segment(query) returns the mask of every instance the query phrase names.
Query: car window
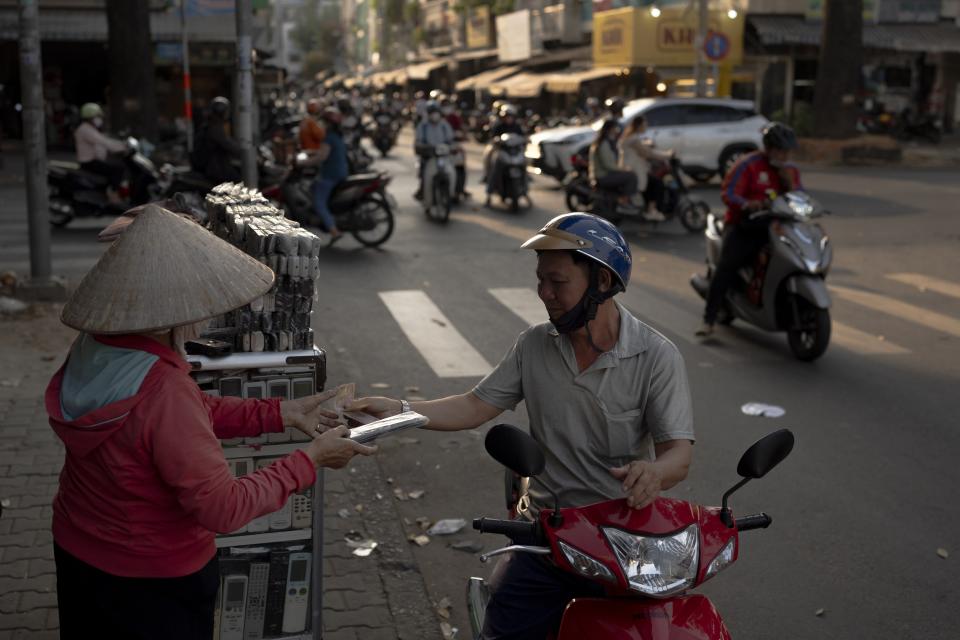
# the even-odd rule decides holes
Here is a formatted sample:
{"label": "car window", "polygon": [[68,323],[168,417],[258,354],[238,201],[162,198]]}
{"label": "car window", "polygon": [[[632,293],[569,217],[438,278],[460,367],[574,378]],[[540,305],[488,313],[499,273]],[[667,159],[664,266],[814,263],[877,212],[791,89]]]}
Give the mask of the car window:
{"label": "car window", "polygon": [[686,120],[687,124],[712,124],[738,121],[748,116],[747,112],[730,107],[718,105],[689,105]]}
{"label": "car window", "polygon": [[647,110],[644,114],[649,127],[664,127],[681,125],[685,123],[685,115],[686,105],[668,105]]}

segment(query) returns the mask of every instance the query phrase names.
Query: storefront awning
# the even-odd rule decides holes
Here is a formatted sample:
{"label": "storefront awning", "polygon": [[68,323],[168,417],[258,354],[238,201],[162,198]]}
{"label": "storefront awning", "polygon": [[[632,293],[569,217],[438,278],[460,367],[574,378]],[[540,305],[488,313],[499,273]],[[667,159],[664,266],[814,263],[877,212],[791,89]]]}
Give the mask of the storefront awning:
{"label": "storefront awning", "polygon": [[347,77],[341,74],[337,74],[323,81],[323,86],[326,88],[330,88],[334,86],[343,82]]}
{"label": "storefront awning", "polygon": [[526,67],[549,64],[554,64],[568,62],[591,60],[593,54],[591,46],[567,48],[546,51],[532,57],[522,63]]}
{"label": "storefront awning", "polygon": [[464,51],[457,53],[452,56],[454,60],[461,62],[495,57],[499,54],[497,49],[485,49],[481,50]]}
{"label": "storefront awning", "polygon": [[565,73],[554,73],[549,75],[546,81],[546,91],[554,93],[577,93],[583,83],[603,78],[613,77],[623,73],[625,69],[618,67],[596,67],[587,69]]}
{"label": "storefront awning", "polygon": [[534,98],[539,96],[549,75],[529,73],[520,73],[490,85],[490,93],[493,95],[503,95],[510,98]]}
{"label": "storefront awning", "polygon": [[432,60],[408,66],[405,70],[405,74],[408,79],[421,81],[428,80],[431,73],[435,70],[447,65],[449,61],[445,60]]}
{"label": "storefront awning", "polygon": [[404,69],[395,69],[393,70],[383,71],[372,74],[369,79],[370,83],[374,87],[378,89],[384,88],[390,85],[403,85],[406,81],[406,73]]}
{"label": "storefront awning", "polygon": [[489,88],[491,84],[515,74],[520,70],[520,66],[505,66],[489,70],[473,76],[461,80],[456,83],[456,91],[479,90],[485,90]]}
{"label": "storefront awning", "polygon": [[[954,22],[945,22],[918,24],[863,24],[863,44],[865,48],[896,51],[937,53],[944,52],[960,52],[960,27]],[[819,46],[821,37],[822,23],[809,21],[797,16],[747,16],[748,23],[752,25],[764,45],[794,45]]]}

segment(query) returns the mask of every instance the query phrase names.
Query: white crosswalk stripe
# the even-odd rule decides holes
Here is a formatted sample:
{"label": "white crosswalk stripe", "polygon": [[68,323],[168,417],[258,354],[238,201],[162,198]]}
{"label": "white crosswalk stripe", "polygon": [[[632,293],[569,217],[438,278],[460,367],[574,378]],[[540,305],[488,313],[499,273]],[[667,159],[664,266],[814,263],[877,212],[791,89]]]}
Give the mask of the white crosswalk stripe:
{"label": "white crosswalk stripe", "polygon": [[842,323],[832,321],[831,341],[836,345],[864,355],[901,355],[910,353],[910,350],[886,340],[880,336],[873,335]]}
{"label": "white crosswalk stripe", "polygon": [[886,278],[906,284],[914,286],[919,289],[933,291],[940,294],[956,298],[960,298],[960,285],[950,282],[921,274],[909,273],[896,273],[892,274],[887,274]]}
{"label": "white crosswalk stripe", "polygon": [[882,295],[862,290],[832,284],[831,291],[840,298],[871,309],[944,333],[960,337],[960,320]]}
{"label": "white crosswalk stripe", "polygon": [[547,321],[548,315],[543,304],[533,289],[520,287],[522,288],[500,288],[490,289],[489,293],[502,304],[531,326]]}
{"label": "white crosswalk stripe", "polygon": [[433,302],[425,292],[416,290],[380,292],[380,297],[408,339],[420,353],[439,378],[484,376],[493,368],[484,358],[460,333]]}

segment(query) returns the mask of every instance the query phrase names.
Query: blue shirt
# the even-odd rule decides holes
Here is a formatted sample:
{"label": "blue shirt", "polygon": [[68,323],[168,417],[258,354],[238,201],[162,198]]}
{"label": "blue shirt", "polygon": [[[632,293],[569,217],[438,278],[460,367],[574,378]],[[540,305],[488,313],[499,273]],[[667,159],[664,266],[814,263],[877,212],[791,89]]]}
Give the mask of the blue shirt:
{"label": "blue shirt", "polygon": [[324,179],[339,182],[345,179],[348,175],[348,169],[345,145],[341,136],[338,132],[332,130],[328,130],[324,142],[330,147],[330,151],[327,157],[322,164],[320,170],[320,177]]}

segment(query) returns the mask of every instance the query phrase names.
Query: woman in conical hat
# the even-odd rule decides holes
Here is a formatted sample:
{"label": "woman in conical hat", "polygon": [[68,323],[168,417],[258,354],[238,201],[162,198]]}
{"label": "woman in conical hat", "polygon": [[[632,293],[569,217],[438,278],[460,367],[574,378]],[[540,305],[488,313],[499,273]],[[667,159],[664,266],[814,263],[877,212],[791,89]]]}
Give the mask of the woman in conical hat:
{"label": "woman in conical hat", "polygon": [[[82,281],[62,312],[62,321],[81,332],[46,391],[46,405],[52,427],[66,446],[66,458],[52,509],[61,637],[212,639],[214,608],[219,582],[214,533],[234,532],[255,518],[282,508],[291,495],[314,485],[317,467],[343,468],[356,453],[368,455],[376,450],[345,439],[346,427],[336,426],[336,414],[319,407],[333,392],[293,401],[209,397],[198,388],[183,356],[185,342],[197,336],[204,321],[251,302],[269,290],[275,278],[271,270],[194,223],[156,206],[140,213]],[[292,426],[314,437],[304,448],[240,479],[231,475],[218,440],[280,431]]]}

